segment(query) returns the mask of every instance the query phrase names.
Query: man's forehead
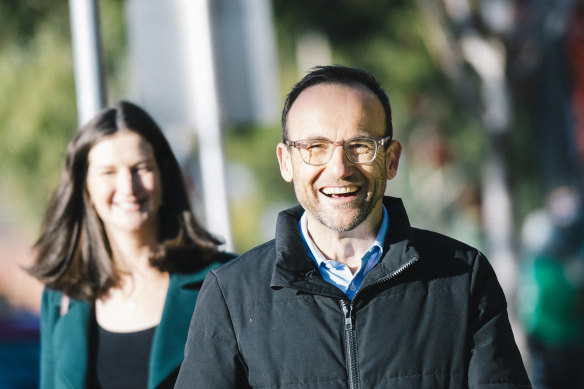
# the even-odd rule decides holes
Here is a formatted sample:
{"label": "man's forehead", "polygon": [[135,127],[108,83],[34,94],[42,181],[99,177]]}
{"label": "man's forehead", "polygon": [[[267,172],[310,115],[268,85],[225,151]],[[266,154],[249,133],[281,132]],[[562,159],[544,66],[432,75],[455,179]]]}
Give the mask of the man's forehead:
{"label": "man's forehead", "polygon": [[366,87],[359,84],[352,84],[348,85],[344,84],[325,83],[309,86],[300,93],[290,109],[289,116],[295,113],[302,112],[306,110],[310,111],[322,108],[335,108],[335,104],[342,102],[354,106],[359,106],[369,104],[379,104],[380,109],[382,107],[381,103],[373,92]]}
{"label": "man's forehead", "polygon": [[323,94],[328,93],[340,94],[341,93],[347,93],[348,91],[352,91],[360,94],[369,95],[373,97],[376,97],[374,93],[366,86],[360,83],[354,82],[343,83],[337,82],[322,82],[307,87],[303,90],[300,93],[297,97],[295,102],[293,105],[300,99],[305,99],[310,96]]}
{"label": "man's forehead", "polygon": [[289,129],[297,122],[306,120],[324,122],[331,122],[341,121],[345,118],[355,122],[354,125],[368,128],[375,122],[379,119],[385,122],[385,116],[382,104],[374,93],[366,86],[359,84],[321,83],[308,87],[299,95],[290,109],[288,116]]}

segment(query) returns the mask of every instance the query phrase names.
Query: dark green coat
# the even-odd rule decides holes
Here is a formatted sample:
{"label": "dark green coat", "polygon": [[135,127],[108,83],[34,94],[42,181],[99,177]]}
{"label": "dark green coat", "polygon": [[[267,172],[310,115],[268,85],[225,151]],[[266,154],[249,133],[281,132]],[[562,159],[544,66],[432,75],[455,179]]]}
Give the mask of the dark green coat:
{"label": "dark green coat", "polygon": [[[86,380],[88,369],[90,331],[94,323],[92,307],[86,302],[72,299],[66,314],[62,316],[59,312],[63,293],[48,289],[44,289],[41,313],[41,388],[66,388],[77,389],[87,387]],[[155,332],[152,345],[149,364],[148,388],[172,387],[176,375],[184,356],[184,349],[189,325],[201,284],[209,270],[221,264],[216,263],[198,272],[190,274],[171,274],[166,298],[161,320]]]}

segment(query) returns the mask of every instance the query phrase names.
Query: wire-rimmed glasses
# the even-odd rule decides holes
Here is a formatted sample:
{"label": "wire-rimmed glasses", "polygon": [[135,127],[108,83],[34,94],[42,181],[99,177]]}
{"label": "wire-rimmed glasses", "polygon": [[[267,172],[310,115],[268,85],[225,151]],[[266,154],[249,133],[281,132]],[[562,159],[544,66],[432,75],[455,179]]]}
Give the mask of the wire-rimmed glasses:
{"label": "wire-rimmed glasses", "polygon": [[302,160],[307,164],[317,166],[326,164],[331,160],[335,147],[338,145],[342,146],[344,154],[349,161],[356,164],[363,164],[372,162],[376,157],[380,146],[391,143],[391,136],[382,138],[378,138],[358,137],[343,141],[333,141],[326,139],[310,139],[295,141],[286,140],[285,143],[288,147],[293,147],[299,150]]}

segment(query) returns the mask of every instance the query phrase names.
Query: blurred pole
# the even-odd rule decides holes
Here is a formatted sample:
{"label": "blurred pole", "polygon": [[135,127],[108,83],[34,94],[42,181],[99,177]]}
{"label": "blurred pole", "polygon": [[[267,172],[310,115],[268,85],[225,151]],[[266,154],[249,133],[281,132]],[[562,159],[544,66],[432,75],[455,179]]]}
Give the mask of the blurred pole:
{"label": "blurred pole", "polygon": [[[210,0],[126,0],[131,71],[134,100],[152,114],[163,128],[183,168],[188,172],[198,162],[199,172],[190,176],[196,184],[201,180],[201,185],[193,185],[197,196],[193,204],[196,212],[203,205],[204,223],[207,229],[225,240],[225,249],[233,250],[230,226],[221,135],[221,119],[217,88],[217,79],[209,8]],[[194,146],[199,153],[197,162],[192,160]]]}
{"label": "blurred pole", "polygon": [[498,275],[505,291],[511,296],[514,286],[517,269],[515,247],[515,241],[513,227],[514,223],[512,210],[513,206],[508,180],[509,171],[511,166],[507,159],[509,144],[509,133],[511,129],[511,120],[510,93],[505,72],[507,60],[507,53],[502,44],[496,40],[489,40],[477,34],[473,30],[462,36],[459,40],[464,57],[475,71],[481,81],[480,86],[481,100],[483,109],[482,116],[483,125],[492,142],[491,152],[485,163],[485,169],[483,177],[483,210],[485,231],[489,250],[489,256],[495,267],[502,269]]}
{"label": "blurred pole", "polygon": [[194,49],[189,51],[188,63],[192,66],[190,71],[192,86],[192,94],[193,121],[197,130],[203,189],[205,204],[207,226],[212,231],[220,231],[226,242],[226,249],[233,250],[233,246],[231,237],[226,185],[224,177],[224,158],[222,149],[219,101],[217,89],[217,78],[215,70],[215,61],[212,43],[209,0],[184,0],[178,3],[184,12],[180,12],[181,20],[181,25],[187,45]]}
{"label": "blurred pole", "polygon": [[278,72],[276,35],[273,23],[271,0],[213,0],[210,4],[210,14],[215,53],[215,61],[221,106],[221,117],[228,123],[246,126],[251,124],[270,125],[278,122],[280,111],[280,100]]}
{"label": "blurred pole", "polygon": [[78,114],[78,123],[80,127],[89,121],[99,111],[105,106],[105,95],[101,57],[101,47],[99,29],[99,16],[97,0],[69,0],[75,77],[77,106]]}

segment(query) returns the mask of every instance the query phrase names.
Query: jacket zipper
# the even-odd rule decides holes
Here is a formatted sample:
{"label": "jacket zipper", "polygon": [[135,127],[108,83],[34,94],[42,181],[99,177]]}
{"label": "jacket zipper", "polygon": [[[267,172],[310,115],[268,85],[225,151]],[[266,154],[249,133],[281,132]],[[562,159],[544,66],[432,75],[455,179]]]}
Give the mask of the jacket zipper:
{"label": "jacket zipper", "polygon": [[341,305],[344,315],[344,321],[346,344],[346,360],[348,373],[349,389],[359,389],[359,373],[357,364],[356,339],[353,322],[352,311],[352,303],[345,300],[340,300]]}
{"label": "jacket zipper", "polygon": [[[359,289],[355,295],[352,301],[340,300],[340,304],[344,315],[344,324],[346,343],[346,360],[348,373],[349,389],[360,389],[359,378],[359,374],[356,345],[356,336],[354,328],[353,307],[353,302],[362,289]],[[387,276],[376,281],[366,285],[366,288],[383,283],[400,274],[416,262],[418,261],[418,257],[415,257]]]}
{"label": "jacket zipper", "polygon": [[411,266],[418,261],[419,257],[414,257],[390,274],[385,277],[379,279],[366,285],[358,290],[354,296],[353,300],[364,290],[376,285],[383,283],[395,277],[400,274]]}

